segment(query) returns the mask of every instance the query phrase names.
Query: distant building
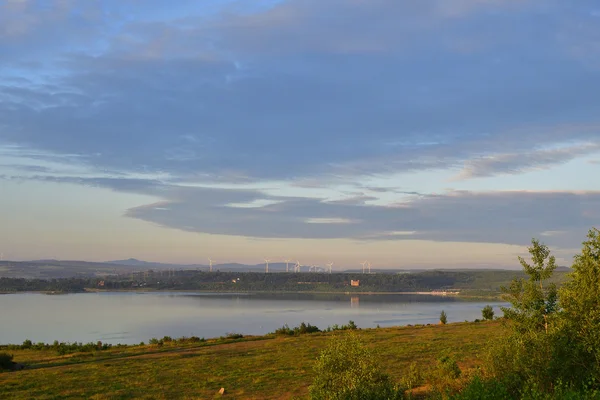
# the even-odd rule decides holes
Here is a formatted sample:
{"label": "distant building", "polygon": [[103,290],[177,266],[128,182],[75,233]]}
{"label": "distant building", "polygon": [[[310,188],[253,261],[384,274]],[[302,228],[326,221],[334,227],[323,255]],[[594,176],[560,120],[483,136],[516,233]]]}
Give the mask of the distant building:
{"label": "distant building", "polygon": [[103,280],[101,281],[99,281],[98,284],[99,287],[104,287],[105,285],[105,281]]}
{"label": "distant building", "polygon": [[360,280],[351,280],[351,286],[355,287],[359,287],[360,285]]}

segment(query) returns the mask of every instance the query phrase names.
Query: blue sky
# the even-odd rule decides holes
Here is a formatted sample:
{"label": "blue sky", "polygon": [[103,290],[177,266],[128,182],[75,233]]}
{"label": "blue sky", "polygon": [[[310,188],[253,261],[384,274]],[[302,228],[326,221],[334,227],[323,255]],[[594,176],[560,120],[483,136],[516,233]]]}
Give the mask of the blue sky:
{"label": "blue sky", "polygon": [[101,260],[130,257],[169,262],[204,262],[209,255],[218,261],[259,263],[266,255],[272,259],[296,258],[305,263],[336,262],[336,266],[355,267],[366,258],[378,267],[513,267],[533,236],[550,245],[562,264],[568,264],[588,230],[600,222],[600,7],[594,1],[522,0],[424,0],[419,2],[394,0],[180,1],[174,6],[164,1],[62,1],[0,0],[0,250],[11,259],[51,258]]}

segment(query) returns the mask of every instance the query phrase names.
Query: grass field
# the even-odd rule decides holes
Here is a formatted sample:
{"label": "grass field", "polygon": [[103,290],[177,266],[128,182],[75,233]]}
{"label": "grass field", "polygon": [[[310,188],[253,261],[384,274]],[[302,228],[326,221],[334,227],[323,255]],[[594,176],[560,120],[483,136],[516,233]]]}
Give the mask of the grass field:
{"label": "grass field", "polygon": [[[331,336],[345,333],[335,332],[286,337],[264,336],[233,340],[225,339],[209,340],[203,343],[167,343],[161,347],[154,345],[124,347],[90,353],[78,353],[62,356],[51,350],[13,350],[14,361],[27,364],[27,370],[0,373],[0,399],[122,399],[133,398],[156,399],[209,399],[213,398],[248,399],[287,399],[306,396],[313,377],[312,368],[314,361]],[[367,329],[356,331],[377,354],[382,368],[398,382],[413,361],[423,369],[430,368],[442,353],[449,352],[455,356],[463,370],[472,368],[480,363],[485,344],[501,330],[498,322],[482,322],[426,326]],[[227,390],[223,397],[216,394],[222,386]]]}

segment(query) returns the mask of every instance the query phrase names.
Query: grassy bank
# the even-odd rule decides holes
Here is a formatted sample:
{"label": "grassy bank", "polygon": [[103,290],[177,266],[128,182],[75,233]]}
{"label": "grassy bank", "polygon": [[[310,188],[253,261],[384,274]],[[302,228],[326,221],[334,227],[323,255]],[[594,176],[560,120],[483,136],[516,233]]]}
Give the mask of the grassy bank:
{"label": "grassy bank", "polygon": [[[221,338],[198,343],[167,342],[163,346],[151,345],[118,347],[92,353],[77,353],[61,356],[50,350],[11,350],[15,362],[27,364],[27,370],[0,373],[0,399],[40,399],[73,398],[108,399],[142,398],[151,399],[212,399],[222,386],[227,392],[224,398],[253,399],[285,399],[306,395],[313,377],[312,368],[315,359],[331,335],[340,333],[316,333],[308,335],[286,337],[266,336],[235,339]],[[481,362],[481,355],[487,341],[499,332],[499,322],[482,323],[459,323],[444,325],[366,329],[357,331],[377,353],[383,369],[399,382],[413,361],[423,369],[430,367],[441,354],[447,351],[454,355],[463,369],[473,368]]]}

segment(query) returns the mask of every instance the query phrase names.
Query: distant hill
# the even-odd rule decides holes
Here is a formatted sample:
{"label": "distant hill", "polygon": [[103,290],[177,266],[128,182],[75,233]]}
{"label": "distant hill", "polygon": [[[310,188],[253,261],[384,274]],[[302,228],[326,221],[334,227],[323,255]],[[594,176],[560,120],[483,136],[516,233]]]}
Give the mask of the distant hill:
{"label": "distant hill", "polygon": [[[0,261],[0,277],[23,278],[40,278],[44,279],[61,278],[77,276],[101,276],[130,273],[134,270],[194,270],[209,271],[209,266],[205,264],[176,264],[152,262],[130,258],[128,259],[99,262],[95,262],[72,260],[57,260],[53,259],[24,261]],[[371,272],[380,274],[413,273],[436,270],[473,273],[475,271],[510,271],[514,272],[519,271],[518,267],[504,269],[500,268],[417,268],[407,266],[406,268],[378,269],[373,268]],[[251,265],[236,263],[213,264],[213,271],[232,272],[265,272],[265,263]],[[286,266],[285,262],[269,263],[269,272],[286,272]],[[334,272],[361,273],[361,269],[334,269]],[[567,267],[561,266],[557,268],[557,272],[567,272],[571,269]],[[320,266],[316,269],[320,272],[325,272],[325,266]],[[309,267],[302,266],[301,272],[307,272]],[[290,262],[289,267],[291,272],[294,264]]]}

